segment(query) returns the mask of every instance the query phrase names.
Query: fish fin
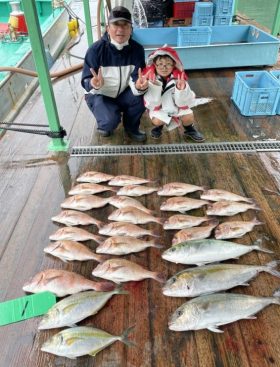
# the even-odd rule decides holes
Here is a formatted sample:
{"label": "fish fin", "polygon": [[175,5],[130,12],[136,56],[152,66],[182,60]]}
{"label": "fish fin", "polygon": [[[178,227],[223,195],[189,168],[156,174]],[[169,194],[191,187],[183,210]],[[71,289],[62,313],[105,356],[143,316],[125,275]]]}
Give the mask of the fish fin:
{"label": "fish fin", "polygon": [[254,224],[255,225],[261,225],[265,223],[260,221],[259,221],[256,216],[252,221]]}
{"label": "fish fin", "polygon": [[125,294],[125,295],[129,294],[129,292],[123,289],[123,285],[122,284],[120,285],[114,289],[114,294]]}
{"label": "fish fin", "polygon": [[161,235],[158,231],[154,230],[151,231],[151,236],[157,237],[161,237]]}
{"label": "fish fin", "polygon": [[93,239],[93,240],[99,244],[102,244],[105,240],[105,238],[101,236],[95,235]]}
{"label": "fish fin", "polygon": [[187,212],[184,210],[179,210],[180,213],[185,214]]}
{"label": "fish fin", "polygon": [[261,191],[270,195],[275,195],[273,194],[280,196],[280,192],[279,191],[275,191],[267,188],[263,188],[260,190],[263,190]]}
{"label": "fish fin", "polygon": [[154,244],[150,247],[158,248],[159,249],[164,248],[164,246],[160,244]]}
{"label": "fish fin", "polygon": [[248,315],[245,319],[251,320],[252,319],[257,319],[257,317],[253,315],[249,316]]}
{"label": "fish fin", "polygon": [[280,288],[279,288],[273,293],[273,297],[280,297]]}
{"label": "fish fin", "polygon": [[219,329],[217,326],[209,326],[211,327],[207,327],[207,329],[213,332],[219,333],[223,333],[224,331]]}
{"label": "fish fin", "polygon": [[47,284],[50,282],[54,281],[53,280],[61,278],[61,275],[57,275],[57,276],[50,277],[48,278],[42,279],[42,283]]}
{"label": "fish fin", "polygon": [[108,255],[102,255],[94,254],[94,259],[92,260],[94,260],[100,263],[100,264],[104,262],[110,258],[110,256]]}
{"label": "fish fin", "polygon": [[90,356],[95,357],[97,353],[98,353],[105,348],[101,347],[101,348],[94,350],[93,351],[88,353]]}
{"label": "fish fin", "polygon": [[115,271],[123,268],[125,266],[122,265],[118,265],[120,266],[112,266],[114,267],[109,266],[109,268],[113,271]]}
{"label": "fish fin", "polygon": [[155,222],[161,225],[163,225],[163,224],[166,220],[166,218],[156,217],[155,218]]}
{"label": "fish fin", "polygon": [[254,249],[258,250],[262,252],[269,253],[274,253],[274,251],[267,249],[261,246],[255,245],[253,245]]}
{"label": "fish fin", "polygon": [[74,343],[78,341],[82,341],[84,339],[82,338],[77,337],[73,337],[68,339],[64,342],[69,346],[70,346]]}
{"label": "fish fin", "polygon": [[251,284],[247,283],[241,283],[243,284],[239,284],[239,286],[249,286]]}
{"label": "fish fin", "polygon": [[79,304],[77,301],[76,303],[75,303],[68,305],[64,308],[63,309],[63,313],[69,312]]}
{"label": "fish fin", "polygon": [[129,334],[134,330],[135,326],[134,326],[127,328],[123,333],[121,336],[121,341],[128,346],[135,346],[136,344],[128,339]]}
{"label": "fish fin", "polygon": [[166,275],[164,273],[158,272],[154,272],[153,275],[153,279],[161,283],[165,283],[166,281]]}
{"label": "fish fin", "polygon": [[66,326],[71,328],[72,327],[77,327],[77,324],[68,324],[70,325],[66,325]]}
{"label": "fish fin", "polygon": [[57,257],[65,263],[68,263],[68,260],[64,257]]}
{"label": "fish fin", "polygon": [[268,263],[264,266],[264,271],[265,271],[270,274],[272,275],[280,278],[280,272],[274,269],[279,263],[280,265],[280,260],[276,260],[272,261]]}
{"label": "fish fin", "polygon": [[97,283],[96,281],[96,284],[94,288],[96,291],[100,291],[104,292],[107,291],[111,291],[115,289],[115,284],[108,282],[101,282]]}
{"label": "fish fin", "polygon": [[101,221],[95,219],[95,223],[92,223],[96,225],[98,229],[104,226],[105,223]]}

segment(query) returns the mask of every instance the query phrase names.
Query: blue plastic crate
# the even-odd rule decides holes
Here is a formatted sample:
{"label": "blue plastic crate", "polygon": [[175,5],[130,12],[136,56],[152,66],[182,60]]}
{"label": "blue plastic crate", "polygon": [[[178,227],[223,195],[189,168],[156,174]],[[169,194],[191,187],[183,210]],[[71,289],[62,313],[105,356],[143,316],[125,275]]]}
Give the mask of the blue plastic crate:
{"label": "blue plastic crate", "polygon": [[228,16],[216,16],[215,14],[214,18],[213,23],[214,26],[225,25],[231,25],[232,23],[232,15]]}
{"label": "blue plastic crate", "polygon": [[178,47],[187,46],[207,45],[210,44],[211,36],[212,29],[209,27],[178,27],[178,34],[177,43]]}
{"label": "blue plastic crate", "polygon": [[234,7],[234,0],[212,0],[214,7],[214,14],[217,15],[233,15]]}
{"label": "blue plastic crate", "polygon": [[196,16],[194,12],[192,19],[192,26],[212,26],[213,22],[213,16]]}
{"label": "blue plastic crate", "polygon": [[[274,70],[269,72],[273,75],[272,76],[276,78],[279,83],[279,88],[280,86],[280,70]],[[280,96],[279,99],[278,105],[276,109],[276,114],[279,114],[280,116]]]}
{"label": "blue plastic crate", "polygon": [[173,0],[174,3],[185,2],[197,2],[201,0]]}
{"label": "blue plastic crate", "polygon": [[194,12],[196,17],[199,16],[212,16],[213,14],[213,3],[211,2],[198,2],[195,4],[195,8]]}
{"label": "blue plastic crate", "polygon": [[232,96],[232,100],[239,109],[241,114],[247,116],[262,116],[275,115],[280,95],[280,86],[278,81],[267,71],[246,71],[244,72],[236,72]]}

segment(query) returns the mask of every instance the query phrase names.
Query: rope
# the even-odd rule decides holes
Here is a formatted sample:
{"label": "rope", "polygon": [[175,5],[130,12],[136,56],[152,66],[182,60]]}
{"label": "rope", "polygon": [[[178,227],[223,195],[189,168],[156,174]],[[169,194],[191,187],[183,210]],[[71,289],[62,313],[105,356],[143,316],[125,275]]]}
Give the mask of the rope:
{"label": "rope", "polygon": [[[9,127],[4,127],[0,126],[0,129],[5,130],[15,131],[19,132],[35,134],[40,135],[45,135],[51,138],[61,138],[61,139],[67,135],[66,131],[62,126],[59,131],[49,131],[45,130],[29,129],[24,129]],[[5,125],[28,126],[47,127],[48,127],[48,125],[44,125],[26,124],[11,123],[5,122],[0,122],[0,125]]]}

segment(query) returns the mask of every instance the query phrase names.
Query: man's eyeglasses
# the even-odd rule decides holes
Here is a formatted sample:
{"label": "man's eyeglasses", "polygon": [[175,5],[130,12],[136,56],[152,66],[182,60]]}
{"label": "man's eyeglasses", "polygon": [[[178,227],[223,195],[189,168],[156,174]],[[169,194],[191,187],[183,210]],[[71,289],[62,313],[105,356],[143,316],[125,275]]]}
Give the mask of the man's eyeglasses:
{"label": "man's eyeglasses", "polygon": [[174,67],[174,63],[164,63],[166,64],[161,63],[157,63],[154,65],[160,69],[165,69],[163,68],[167,69],[172,68]]}

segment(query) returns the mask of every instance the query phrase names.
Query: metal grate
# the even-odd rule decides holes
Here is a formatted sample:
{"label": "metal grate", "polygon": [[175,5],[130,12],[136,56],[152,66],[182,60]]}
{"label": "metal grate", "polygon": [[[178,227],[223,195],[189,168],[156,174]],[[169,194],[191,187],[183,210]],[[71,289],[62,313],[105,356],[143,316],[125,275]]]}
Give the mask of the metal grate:
{"label": "metal grate", "polygon": [[110,156],[133,155],[152,155],[175,154],[207,153],[230,153],[228,152],[243,153],[280,151],[280,141],[256,141],[252,142],[228,142],[210,143],[188,144],[175,144],[141,145],[123,145],[89,146],[72,147],[71,156]]}

